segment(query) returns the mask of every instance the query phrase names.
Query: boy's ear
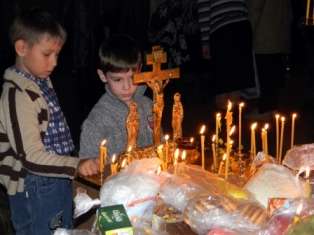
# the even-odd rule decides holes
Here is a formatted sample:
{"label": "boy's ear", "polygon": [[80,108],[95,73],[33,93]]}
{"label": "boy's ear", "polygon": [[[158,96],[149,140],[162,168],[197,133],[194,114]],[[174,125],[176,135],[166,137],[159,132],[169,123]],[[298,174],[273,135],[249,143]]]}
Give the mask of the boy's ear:
{"label": "boy's ear", "polygon": [[18,56],[24,56],[26,51],[28,47],[25,41],[21,39],[16,41],[14,47],[15,45],[15,50]]}
{"label": "boy's ear", "polygon": [[106,83],[107,81],[106,77],[103,72],[99,69],[97,69],[97,72],[102,82]]}

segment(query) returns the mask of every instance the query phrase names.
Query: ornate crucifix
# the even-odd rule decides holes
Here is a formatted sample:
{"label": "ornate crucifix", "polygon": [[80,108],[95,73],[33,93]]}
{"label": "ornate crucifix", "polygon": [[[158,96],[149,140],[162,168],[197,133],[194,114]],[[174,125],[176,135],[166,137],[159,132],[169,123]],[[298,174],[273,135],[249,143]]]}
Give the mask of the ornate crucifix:
{"label": "ornate crucifix", "polygon": [[152,71],[146,72],[141,72],[134,75],[134,83],[138,83],[145,82],[153,91],[153,114],[154,126],[153,130],[154,136],[154,141],[155,145],[160,145],[161,141],[161,121],[164,104],[163,91],[164,87],[168,84],[169,80],[175,78],[179,78],[179,68],[163,70],[160,69],[161,63],[167,63],[167,55],[160,46],[154,46],[152,49],[152,54],[147,54],[147,64],[152,66]]}

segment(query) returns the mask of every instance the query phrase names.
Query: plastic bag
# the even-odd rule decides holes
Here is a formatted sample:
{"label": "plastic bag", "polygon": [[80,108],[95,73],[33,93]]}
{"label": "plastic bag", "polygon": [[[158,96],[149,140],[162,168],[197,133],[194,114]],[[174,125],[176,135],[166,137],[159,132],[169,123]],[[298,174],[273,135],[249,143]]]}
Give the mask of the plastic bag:
{"label": "plastic bag", "polygon": [[86,194],[86,190],[84,188],[78,187],[76,190],[77,193],[75,199],[74,197],[75,208],[73,217],[76,218],[85,213],[89,211],[93,206],[101,204],[99,199],[92,199]]}
{"label": "plastic bag", "polygon": [[205,234],[209,231],[215,228],[222,228],[233,229],[242,232],[238,234],[250,234],[244,231],[250,231],[251,234],[260,230],[270,219],[270,215],[259,202],[249,199],[236,199],[225,194],[211,195],[204,194],[195,197],[189,201],[184,212],[184,221],[189,224],[192,230],[199,234]]}
{"label": "plastic bag", "polygon": [[303,169],[299,169],[303,166],[310,165],[314,165],[314,144],[306,144],[304,145],[296,146],[289,150],[287,152],[282,163],[282,164],[287,166],[288,167],[293,170],[301,170]]}
{"label": "plastic bag", "polygon": [[96,235],[90,231],[86,230],[67,230],[62,228],[58,228],[53,234],[54,235]]}
{"label": "plastic bag", "polygon": [[[300,191],[295,181],[295,176],[293,172],[286,167],[276,164],[268,163],[263,165],[258,171],[247,183],[243,188],[254,194],[256,199],[267,209],[268,203],[268,198],[294,198],[299,197],[303,195],[302,191]],[[302,180],[304,185],[304,180],[300,179],[301,182]]]}
{"label": "plastic bag", "polygon": [[101,207],[119,204],[123,204],[129,217],[132,222],[140,221],[147,210],[150,210],[152,215],[160,185],[160,178],[156,173],[157,169],[160,164],[160,160],[157,158],[150,158],[148,159],[144,158],[140,160],[133,160],[129,166],[121,172],[112,176],[107,178],[100,190]]}

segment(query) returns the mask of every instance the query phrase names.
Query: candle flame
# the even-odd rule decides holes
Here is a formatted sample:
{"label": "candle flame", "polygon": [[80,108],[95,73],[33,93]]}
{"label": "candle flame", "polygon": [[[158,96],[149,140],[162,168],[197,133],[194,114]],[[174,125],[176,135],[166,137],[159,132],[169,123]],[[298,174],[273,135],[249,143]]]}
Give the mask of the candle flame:
{"label": "candle flame", "polygon": [[217,117],[219,118],[221,115],[220,113],[217,113],[216,116]]}
{"label": "candle flame", "polygon": [[276,119],[279,119],[280,115],[278,114],[275,115]]}
{"label": "candle flame", "polygon": [[156,148],[159,150],[163,148],[163,145],[160,145]]}
{"label": "candle flame", "polygon": [[190,142],[193,143],[194,139],[195,138],[191,137]]}
{"label": "candle flame", "polygon": [[223,162],[226,158],[226,153],[224,153],[222,161],[223,159]]}
{"label": "candle flame", "polygon": [[300,204],[297,209],[296,214],[298,216],[299,216],[302,210],[303,204]]}
{"label": "candle flame", "polygon": [[296,118],[297,114],[293,114],[292,117],[295,118]]}
{"label": "candle flame", "polygon": [[182,161],[184,161],[186,157],[186,151],[184,150],[181,157]]}
{"label": "candle flame", "polygon": [[267,123],[264,128],[266,129],[264,130],[267,130],[269,125]]}
{"label": "candle flame", "polygon": [[203,134],[205,129],[205,125],[203,125],[201,129],[200,134]]}
{"label": "candle flame", "polygon": [[215,142],[216,136],[217,135],[213,135],[212,141]]}
{"label": "candle flame", "polygon": [[230,131],[229,134],[229,136],[231,136],[235,129],[235,126],[233,126]]}
{"label": "candle flame", "polygon": [[179,149],[177,148],[175,152],[175,159],[177,159],[179,154]]}
{"label": "candle flame", "polygon": [[106,143],[106,139],[105,139],[103,140],[102,140],[101,144],[103,147]]}
{"label": "candle flame", "polygon": [[124,168],[126,165],[126,160],[128,159],[124,158],[121,165],[121,168]]}
{"label": "candle flame", "polygon": [[252,124],[251,128],[253,132],[254,131],[257,125],[257,123],[253,123],[255,124]]}
{"label": "candle flame", "polygon": [[112,158],[111,163],[114,164],[116,160],[116,154],[113,154]]}
{"label": "candle flame", "polygon": [[232,105],[232,104],[228,99],[228,109],[230,112]]}
{"label": "candle flame", "polygon": [[244,105],[244,103],[240,103],[239,106],[239,107],[243,107]]}
{"label": "candle flame", "polygon": [[234,144],[233,143],[233,140],[230,140],[230,145]]}
{"label": "candle flame", "polygon": [[165,135],[165,140],[167,141],[169,139],[169,135]]}
{"label": "candle flame", "polygon": [[310,174],[310,170],[308,165],[306,168],[306,178],[309,178]]}
{"label": "candle flame", "polygon": [[161,171],[161,166],[158,166],[157,173],[157,175],[160,175]]}
{"label": "candle flame", "polygon": [[128,153],[129,152],[132,150],[132,146],[131,145],[128,149]]}
{"label": "candle flame", "polygon": [[282,116],[281,121],[284,122],[285,120],[284,116],[283,118]]}

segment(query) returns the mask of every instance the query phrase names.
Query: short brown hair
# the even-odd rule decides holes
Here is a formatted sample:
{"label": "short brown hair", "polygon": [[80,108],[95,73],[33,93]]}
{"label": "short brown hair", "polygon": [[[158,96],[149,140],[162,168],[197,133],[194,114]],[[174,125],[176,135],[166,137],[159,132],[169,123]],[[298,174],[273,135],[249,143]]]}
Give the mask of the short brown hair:
{"label": "short brown hair", "polygon": [[130,37],[126,35],[117,35],[110,38],[101,45],[99,52],[100,68],[105,75],[108,72],[126,72],[130,70],[134,72],[139,71],[141,66],[141,53],[139,48],[135,41]]}
{"label": "short brown hair", "polygon": [[14,20],[10,28],[9,35],[11,44],[14,45],[16,41],[21,39],[27,43],[30,48],[41,41],[43,37],[47,37],[48,40],[52,39],[61,44],[65,43],[67,36],[67,34],[65,30],[58,21],[55,17],[46,10],[42,8],[33,8],[23,12],[18,16]]}

